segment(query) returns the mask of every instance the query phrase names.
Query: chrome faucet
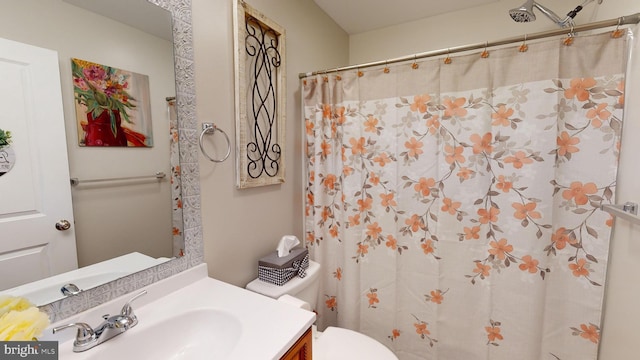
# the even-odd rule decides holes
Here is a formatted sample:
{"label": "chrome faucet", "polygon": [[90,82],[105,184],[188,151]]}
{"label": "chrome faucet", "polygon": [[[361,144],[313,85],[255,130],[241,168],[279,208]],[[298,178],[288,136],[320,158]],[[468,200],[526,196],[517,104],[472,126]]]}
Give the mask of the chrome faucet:
{"label": "chrome faucet", "polygon": [[103,315],[104,321],[93,330],[88,324],[80,322],[76,323],[72,323],[60,326],[53,329],[53,333],[70,328],[77,328],[76,338],[73,344],[73,352],[82,352],[90,349],[130,329],[137,325],[138,320],[133,311],[131,303],[138,298],[146,294],[146,290],[143,290],[128,301],[123,307],[120,313],[112,316],[108,315]]}

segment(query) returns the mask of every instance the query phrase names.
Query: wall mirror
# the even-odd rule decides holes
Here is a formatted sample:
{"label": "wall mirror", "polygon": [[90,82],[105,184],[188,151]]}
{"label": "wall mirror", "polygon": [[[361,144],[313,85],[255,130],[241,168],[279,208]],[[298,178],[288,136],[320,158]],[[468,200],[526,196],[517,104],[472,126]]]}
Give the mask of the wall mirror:
{"label": "wall mirror", "polygon": [[[0,38],[58,51],[70,174],[80,183],[72,188],[78,263],[81,270],[108,262],[123,270],[92,276],[91,286],[83,286],[78,295],[63,296],[57,283],[51,284],[45,279],[0,290],[8,294],[17,287],[28,287],[34,284],[43,288],[51,285],[56,297],[49,300],[34,299],[35,303],[49,313],[52,323],[176,273],[201,262],[203,257],[199,200],[198,154],[194,146],[196,137],[195,100],[191,30],[191,0],[11,0],[4,3],[0,21]],[[148,75],[154,142],[153,148],[91,148],[79,146],[71,70],[72,57]],[[175,121],[174,139],[178,139],[173,157],[180,162],[171,164],[171,135],[169,126],[171,121]],[[86,180],[148,177],[146,179],[94,183]],[[129,260],[132,254],[141,255],[145,258],[132,265]],[[153,175],[158,172],[166,173],[166,178],[158,180]],[[172,170],[180,169],[180,177],[171,179]]]}

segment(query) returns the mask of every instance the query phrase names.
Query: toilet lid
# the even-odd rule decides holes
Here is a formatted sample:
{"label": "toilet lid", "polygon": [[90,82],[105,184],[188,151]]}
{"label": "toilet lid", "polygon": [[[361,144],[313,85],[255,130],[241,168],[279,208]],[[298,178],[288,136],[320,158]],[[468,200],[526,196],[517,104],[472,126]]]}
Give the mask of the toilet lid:
{"label": "toilet lid", "polygon": [[374,339],[362,334],[346,329],[333,327],[329,327],[324,330],[319,338],[312,344],[313,360],[340,360],[344,359],[391,360],[398,360],[398,358],[386,347]]}

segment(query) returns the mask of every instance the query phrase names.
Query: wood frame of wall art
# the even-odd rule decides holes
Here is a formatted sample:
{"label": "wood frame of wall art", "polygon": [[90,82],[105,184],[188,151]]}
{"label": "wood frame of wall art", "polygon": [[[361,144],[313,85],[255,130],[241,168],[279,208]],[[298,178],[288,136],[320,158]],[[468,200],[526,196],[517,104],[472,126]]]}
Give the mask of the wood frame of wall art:
{"label": "wood frame of wall art", "polygon": [[241,189],[267,185],[280,184],[285,181],[285,114],[286,108],[285,99],[286,95],[285,39],[285,30],[280,26],[242,0],[235,0],[234,6],[235,93],[236,133],[236,186]]}

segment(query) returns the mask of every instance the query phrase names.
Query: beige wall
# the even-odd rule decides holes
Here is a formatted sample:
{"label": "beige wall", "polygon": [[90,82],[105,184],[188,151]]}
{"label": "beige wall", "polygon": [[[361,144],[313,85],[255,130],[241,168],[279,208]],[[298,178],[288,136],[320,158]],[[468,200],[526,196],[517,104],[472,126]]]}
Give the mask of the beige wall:
{"label": "beige wall", "polygon": [[[225,163],[215,164],[200,156],[203,233],[206,260],[211,276],[236,285],[243,286],[257,276],[257,260],[274,249],[282,235],[292,234],[302,239],[301,128],[301,115],[298,73],[319,69],[346,65],[348,61],[348,36],[310,0],[252,0],[249,4],[286,29],[287,92],[286,99],[286,178],[285,184],[240,190],[235,189],[235,151]],[[235,140],[232,0],[192,0],[197,102],[197,116],[199,123],[212,121]]]}
{"label": "beige wall", "polygon": [[[403,56],[426,51],[507,38],[523,34],[555,29],[554,24],[538,12],[538,21],[528,24],[513,23],[507,14],[507,10],[519,6],[523,0],[503,0],[488,5],[351,36],[350,41],[350,63],[354,64]],[[615,360],[638,359],[640,351],[639,331],[636,324],[640,321],[640,284],[637,280],[640,262],[640,227],[631,225],[622,219],[616,222],[611,250],[602,337],[599,360]],[[632,201],[640,203],[640,169],[637,164],[637,156],[640,152],[640,144],[635,138],[640,132],[640,125],[637,120],[640,115],[640,108],[636,100],[640,95],[640,82],[637,77],[640,72],[640,61],[637,56],[640,46],[635,45],[636,59],[631,78],[627,82],[627,102],[628,106],[621,153],[621,162],[618,179],[618,202]],[[577,24],[608,19],[640,12],[640,0],[605,0],[601,5],[589,4],[576,18]],[[579,0],[546,1],[546,5],[561,15],[577,5]]]}
{"label": "beige wall", "polygon": [[[168,124],[165,97],[175,95],[173,68],[173,48],[171,42],[161,39],[58,0],[13,0],[2,2],[3,9],[0,13],[0,37],[58,51],[59,59],[70,174],[80,179],[109,178],[153,174],[158,170],[170,174]],[[83,186],[72,190],[79,265],[83,266],[135,251],[155,257],[172,255],[171,224],[171,196],[168,180],[159,185],[152,183],[122,186]],[[70,60],[74,57],[116,67],[149,76],[154,148],[79,148]]]}

